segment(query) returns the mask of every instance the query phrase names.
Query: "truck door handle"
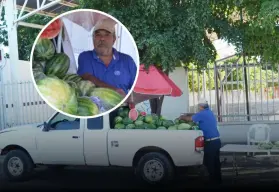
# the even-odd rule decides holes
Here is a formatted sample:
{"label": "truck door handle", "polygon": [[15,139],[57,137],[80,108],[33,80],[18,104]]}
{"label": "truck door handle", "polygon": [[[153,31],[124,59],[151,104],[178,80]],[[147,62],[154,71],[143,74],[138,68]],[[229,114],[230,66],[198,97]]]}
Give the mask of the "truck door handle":
{"label": "truck door handle", "polygon": [[118,141],[111,141],[111,146],[114,147],[119,147],[119,145]]}
{"label": "truck door handle", "polygon": [[72,138],[77,139],[80,137],[78,136],[72,136]]}

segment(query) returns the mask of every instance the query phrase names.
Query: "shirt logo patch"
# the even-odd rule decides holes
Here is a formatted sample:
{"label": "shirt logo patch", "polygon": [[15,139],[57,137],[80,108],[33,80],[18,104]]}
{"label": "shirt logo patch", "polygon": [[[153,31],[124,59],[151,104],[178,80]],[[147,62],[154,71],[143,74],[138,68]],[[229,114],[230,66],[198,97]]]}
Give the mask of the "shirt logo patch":
{"label": "shirt logo patch", "polygon": [[114,71],[114,73],[117,77],[118,76],[122,73],[119,71]]}

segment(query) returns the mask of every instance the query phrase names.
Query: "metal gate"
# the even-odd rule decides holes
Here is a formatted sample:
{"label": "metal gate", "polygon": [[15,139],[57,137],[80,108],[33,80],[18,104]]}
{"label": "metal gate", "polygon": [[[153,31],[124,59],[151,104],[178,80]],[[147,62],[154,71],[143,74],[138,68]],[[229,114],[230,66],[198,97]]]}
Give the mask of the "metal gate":
{"label": "metal gate", "polygon": [[[1,108],[0,113],[1,117],[0,119],[1,125],[0,130],[14,126],[21,125],[36,123],[42,122],[46,120],[50,117],[50,115],[54,113],[54,110],[45,103],[39,95],[36,90],[32,82],[28,81],[27,82],[5,83],[0,83]],[[15,96],[13,92],[16,88],[19,94]],[[16,98],[16,101],[13,99]]]}
{"label": "metal gate", "polygon": [[187,71],[189,82],[189,104],[191,112],[196,112],[197,110],[196,104],[199,97],[206,97],[209,101],[210,106],[218,118],[218,122],[247,121],[274,121],[279,120],[279,78],[278,74],[279,66],[272,68],[272,65],[264,64],[255,61],[251,61],[244,63],[240,57],[233,56],[217,61],[212,64],[208,64],[208,67],[199,72],[193,65]]}

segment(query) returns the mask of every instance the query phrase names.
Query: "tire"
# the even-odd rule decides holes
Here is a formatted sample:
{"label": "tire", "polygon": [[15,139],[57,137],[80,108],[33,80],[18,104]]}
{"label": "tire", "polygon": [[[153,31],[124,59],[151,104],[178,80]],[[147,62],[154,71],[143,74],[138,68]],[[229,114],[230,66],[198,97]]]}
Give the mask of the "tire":
{"label": "tire", "polygon": [[[9,152],[8,152],[5,157],[3,163],[3,170],[4,178],[10,181],[24,181],[28,179],[31,175],[33,171],[34,167],[33,161],[32,160],[24,151],[20,150],[13,150]],[[14,170],[14,174],[13,172]]]}
{"label": "tire", "polygon": [[[170,159],[165,155],[161,153],[157,152],[150,152],[141,157],[137,165],[135,172],[137,176],[141,181],[145,181],[148,184],[154,185],[161,184],[159,185],[165,184],[169,184],[174,178],[174,167]],[[148,176],[148,168],[150,170],[153,174]],[[155,168],[159,170],[157,171],[151,170],[155,165],[154,169]],[[150,165],[153,164],[155,164],[154,165]]]}

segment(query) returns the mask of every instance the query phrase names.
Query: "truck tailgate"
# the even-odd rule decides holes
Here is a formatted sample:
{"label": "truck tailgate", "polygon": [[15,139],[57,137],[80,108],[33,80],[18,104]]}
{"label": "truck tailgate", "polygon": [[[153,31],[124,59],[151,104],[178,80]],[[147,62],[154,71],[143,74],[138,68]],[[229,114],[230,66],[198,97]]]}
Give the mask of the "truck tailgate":
{"label": "truck tailgate", "polygon": [[202,132],[197,130],[150,130],[120,129],[111,129],[108,134],[108,150],[109,158],[111,165],[126,166],[132,166],[133,159],[136,153],[140,150],[144,148],[152,147],[156,147],[164,150],[171,156],[173,161],[176,166],[187,166],[198,165],[202,164],[203,156],[203,152],[197,152],[195,146],[195,139],[202,135]]}

